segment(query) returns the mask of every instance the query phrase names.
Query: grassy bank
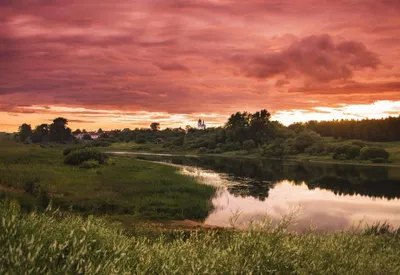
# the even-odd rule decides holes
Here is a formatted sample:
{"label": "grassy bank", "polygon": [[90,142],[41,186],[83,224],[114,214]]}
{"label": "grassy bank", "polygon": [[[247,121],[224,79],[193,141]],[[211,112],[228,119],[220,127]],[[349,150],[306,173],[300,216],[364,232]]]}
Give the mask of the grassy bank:
{"label": "grassy bank", "polygon": [[[224,152],[220,154],[199,154],[198,150],[187,150],[183,147],[177,147],[163,148],[161,144],[154,144],[150,143],[146,144],[137,144],[133,142],[122,143],[114,143],[109,147],[102,148],[103,151],[123,151],[143,153],[165,153],[177,155],[201,155],[237,158],[249,158],[253,159],[264,158],[261,153],[261,149],[256,148],[250,151],[241,150]],[[302,154],[286,156],[285,159],[303,162],[316,162],[338,164],[366,165],[375,166],[400,166],[400,142],[365,142],[366,146],[382,148],[386,150],[390,155],[389,159],[390,163],[372,163],[371,161],[361,160],[336,160],[332,159],[332,154],[320,156],[313,156],[303,153]],[[330,138],[326,138],[326,142],[330,144],[338,144],[345,143],[336,141]]]}
{"label": "grassy bank", "polygon": [[284,225],[246,231],[218,230],[183,232],[177,231],[151,238],[140,236],[126,235],[120,227],[92,217],[84,219],[74,215],[67,215],[56,212],[21,214],[16,204],[3,202],[0,207],[0,273],[22,274],[27,273],[72,274],[220,274],[398,274],[400,270],[400,239],[398,233],[380,234],[371,230],[367,233],[342,232],[327,234],[312,234],[294,235],[286,233]]}
{"label": "grassy bank", "polygon": [[85,169],[64,164],[63,148],[57,145],[44,147],[37,145],[26,145],[8,140],[4,137],[0,142],[0,197],[9,197],[18,199],[24,209],[31,210],[37,207],[43,209],[51,199],[54,205],[62,209],[76,211],[88,214],[95,214],[128,215],[132,218],[141,219],[201,219],[206,217],[211,207],[210,199],[214,192],[214,187],[197,184],[195,180],[176,173],[176,168],[158,164],[145,162],[122,156],[115,156],[111,158],[108,165],[103,165],[94,169]]}

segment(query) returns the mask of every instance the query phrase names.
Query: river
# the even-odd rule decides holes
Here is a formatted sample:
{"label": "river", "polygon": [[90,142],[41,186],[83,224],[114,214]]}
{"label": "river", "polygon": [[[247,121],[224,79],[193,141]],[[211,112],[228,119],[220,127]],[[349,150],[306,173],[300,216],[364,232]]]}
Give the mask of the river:
{"label": "river", "polygon": [[182,174],[196,177],[200,183],[217,186],[217,191],[212,200],[214,208],[205,220],[204,224],[214,226],[226,226],[247,227],[250,223],[267,220],[274,224],[286,217],[291,216],[291,222],[290,229],[301,232],[313,228],[318,231],[332,231],[362,228],[367,224],[386,221],[395,226],[400,226],[400,167],[382,167],[313,163],[288,162],[265,160],[240,159],[217,157],[176,156],[165,154],[133,154],[138,158],[144,160],[162,162],[178,166]]}

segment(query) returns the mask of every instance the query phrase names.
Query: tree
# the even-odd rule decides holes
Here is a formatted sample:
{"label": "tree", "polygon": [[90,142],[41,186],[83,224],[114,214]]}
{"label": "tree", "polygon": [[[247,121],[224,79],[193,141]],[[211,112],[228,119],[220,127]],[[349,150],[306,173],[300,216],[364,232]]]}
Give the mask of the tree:
{"label": "tree", "polygon": [[75,135],[82,133],[83,132],[79,129],[76,130],[72,133]]}
{"label": "tree", "polygon": [[48,141],[49,131],[49,125],[47,124],[42,124],[37,126],[36,127],[32,136],[32,141],[36,143],[39,142],[44,142]]}
{"label": "tree", "polygon": [[54,119],[52,124],[50,125],[49,129],[49,133],[50,141],[59,142],[69,141],[72,138],[71,129],[66,127],[68,123],[67,119],[60,117],[55,119]]}
{"label": "tree", "polygon": [[31,125],[24,123],[19,128],[19,136],[21,141],[24,141],[32,135],[32,132]]}
{"label": "tree", "polygon": [[160,123],[156,122],[154,122],[150,124],[150,126],[151,130],[155,131],[159,131],[160,129]]}
{"label": "tree", "polygon": [[84,134],[82,137],[83,140],[92,140],[92,137],[88,134]]}
{"label": "tree", "polygon": [[241,128],[249,126],[249,121],[250,115],[246,112],[240,113],[242,112],[238,112],[236,113],[231,115],[225,125],[226,128],[231,129],[237,128],[241,127]]}
{"label": "tree", "polygon": [[257,144],[261,145],[265,143],[264,142],[270,138],[272,138],[273,134],[269,126],[269,121],[271,114],[265,109],[250,115],[250,134],[253,140],[255,140]]}
{"label": "tree", "polygon": [[99,128],[97,132],[101,134],[102,132],[103,134],[103,132],[102,128]]}

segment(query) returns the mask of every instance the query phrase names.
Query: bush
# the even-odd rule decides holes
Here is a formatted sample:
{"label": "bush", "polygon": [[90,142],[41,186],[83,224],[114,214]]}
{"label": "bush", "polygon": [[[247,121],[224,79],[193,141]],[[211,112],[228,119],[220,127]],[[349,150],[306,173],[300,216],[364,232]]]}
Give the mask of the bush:
{"label": "bush", "polygon": [[200,147],[198,151],[200,153],[206,153],[207,152],[207,148],[203,147]]}
{"label": "bush", "polygon": [[89,160],[90,161],[85,161],[80,164],[79,167],[85,169],[89,169],[98,168],[99,166],[98,162],[97,161]]}
{"label": "bush", "polygon": [[305,149],[311,146],[322,139],[321,138],[317,133],[310,131],[303,131],[297,135],[294,140],[294,145],[299,153],[301,153],[305,151]]}
{"label": "bush", "polygon": [[323,155],[325,152],[325,144],[322,142],[317,142],[315,143],[309,147],[305,149],[305,152],[309,154],[310,155]]}
{"label": "bush", "polygon": [[85,161],[92,160],[96,160],[100,164],[104,164],[108,158],[108,155],[99,151],[92,149],[82,149],[80,150],[76,150],[67,155],[64,161],[65,164],[74,165],[78,165],[84,162]]}
{"label": "bush", "polygon": [[375,158],[371,159],[371,162],[376,163],[390,163],[390,161],[386,159],[382,158]]}
{"label": "bush", "polygon": [[364,160],[370,160],[378,158],[386,159],[386,161],[389,157],[389,153],[385,150],[381,148],[375,147],[365,147],[361,149],[360,154],[360,158]]}
{"label": "bush", "polygon": [[283,145],[284,151],[284,155],[295,155],[299,154],[299,150],[297,148],[295,144],[295,140],[292,138],[290,138],[286,140]]}
{"label": "bush", "polygon": [[263,150],[262,155],[266,157],[275,158],[283,158],[284,153],[284,149],[279,143],[275,142],[271,144],[266,144],[263,146]]}
{"label": "bush", "polygon": [[84,134],[82,137],[83,140],[92,140],[92,137],[88,134]]}
{"label": "bush", "polygon": [[243,149],[248,151],[254,148],[255,148],[255,144],[254,140],[251,139],[243,141]]}
{"label": "bush", "polygon": [[78,147],[69,147],[63,150],[63,156],[66,156],[73,151],[78,150],[85,148],[85,146],[80,146]]}
{"label": "bush", "polygon": [[172,141],[172,145],[177,146],[182,146],[184,143],[184,137],[182,136],[183,137],[179,137],[175,139]]}
{"label": "bush", "polygon": [[219,154],[223,153],[223,152],[222,148],[215,148],[214,151],[215,154]]}
{"label": "bush", "polygon": [[240,143],[238,142],[229,142],[223,145],[223,150],[226,151],[233,151],[240,150],[241,148]]}
{"label": "bush", "polygon": [[358,140],[353,140],[351,143],[351,145],[356,145],[360,147],[361,148],[365,147],[365,145],[364,141]]}
{"label": "bush", "polygon": [[[343,159],[343,156],[346,156],[346,159],[354,159],[360,155],[361,146],[355,145],[343,144],[345,145],[340,145],[335,147],[334,152],[333,159]],[[338,157],[342,154],[341,158]]]}
{"label": "bush", "polygon": [[94,147],[107,147],[111,146],[111,143],[107,141],[103,140],[96,140],[94,141],[90,144],[90,145]]}
{"label": "bush", "polygon": [[137,135],[135,139],[135,142],[138,144],[145,144],[146,142],[146,140],[145,136],[141,135]]}

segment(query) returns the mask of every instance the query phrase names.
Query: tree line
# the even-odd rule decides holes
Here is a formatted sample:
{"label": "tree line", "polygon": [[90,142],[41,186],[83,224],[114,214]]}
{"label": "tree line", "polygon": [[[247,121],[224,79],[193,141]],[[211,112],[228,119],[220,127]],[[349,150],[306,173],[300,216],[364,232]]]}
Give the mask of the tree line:
{"label": "tree line", "polygon": [[330,136],[335,138],[352,139],[358,139],[368,141],[381,142],[400,141],[400,116],[396,117],[391,117],[379,119],[348,120],[317,121],[311,121],[304,123],[297,123],[293,124],[288,128],[305,127],[316,132],[322,136]]}
{"label": "tree line", "polygon": [[23,124],[19,127],[18,132],[19,139],[24,142],[40,143],[45,142],[67,142],[72,140],[72,134],[71,129],[67,127],[68,121],[64,118],[60,117],[53,120],[53,123],[49,124],[41,124],[32,129],[31,125],[26,123]]}

